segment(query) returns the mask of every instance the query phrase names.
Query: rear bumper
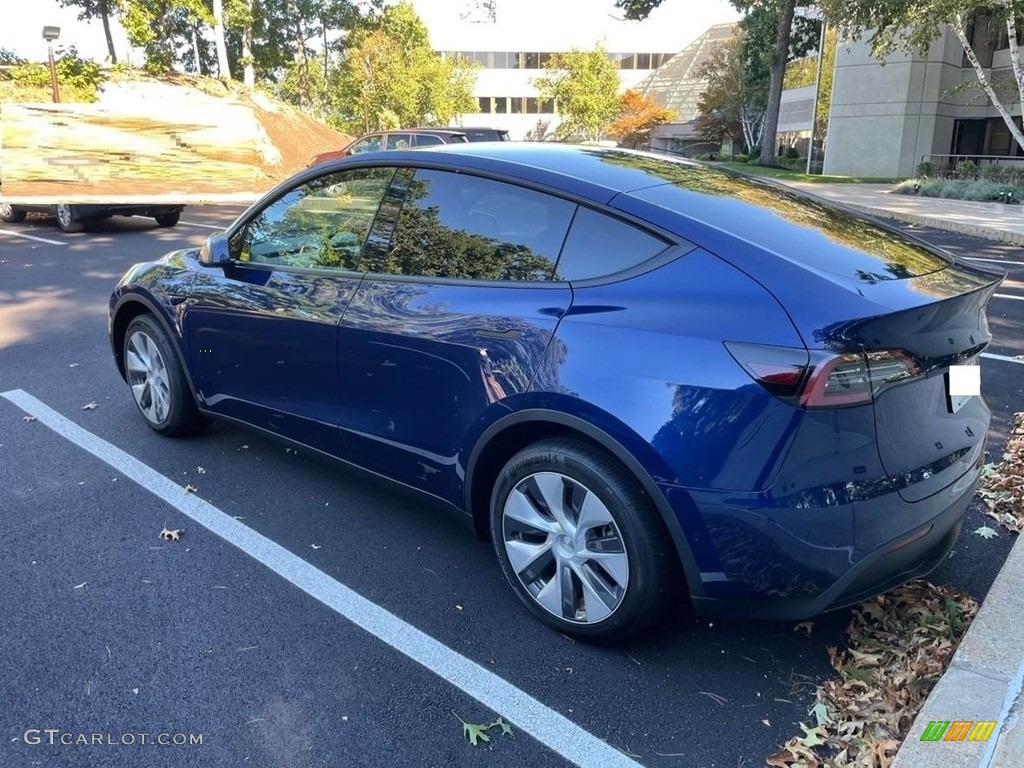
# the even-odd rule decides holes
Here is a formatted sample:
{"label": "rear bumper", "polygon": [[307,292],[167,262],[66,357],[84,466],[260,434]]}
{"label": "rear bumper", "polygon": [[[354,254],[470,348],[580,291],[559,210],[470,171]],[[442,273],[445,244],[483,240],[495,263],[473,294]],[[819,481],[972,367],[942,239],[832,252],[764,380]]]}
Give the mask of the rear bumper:
{"label": "rear bumper", "polygon": [[150,217],[175,213],[183,210],[184,206],[180,205],[123,204],[113,205],[97,204],[93,205],[76,205],[72,208],[76,219],[84,219],[110,215],[131,216],[135,215]]}
{"label": "rear bumper", "polygon": [[[928,504],[938,511],[933,518],[892,539],[862,558],[828,587],[814,596],[739,600],[694,596],[692,600],[698,613],[709,616],[787,620],[804,620],[824,612],[854,605],[931,572],[947,557],[961,530],[964,512],[973,498],[980,478],[980,465],[954,486],[953,491],[947,490],[914,506]],[[958,494],[950,501],[952,493]]]}

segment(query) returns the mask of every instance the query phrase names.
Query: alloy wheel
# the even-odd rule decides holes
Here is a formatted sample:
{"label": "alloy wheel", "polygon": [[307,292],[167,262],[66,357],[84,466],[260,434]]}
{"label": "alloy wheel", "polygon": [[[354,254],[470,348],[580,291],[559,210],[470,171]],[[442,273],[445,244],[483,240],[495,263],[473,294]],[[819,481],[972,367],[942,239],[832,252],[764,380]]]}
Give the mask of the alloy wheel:
{"label": "alloy wheel", "polygon": [[56,211],[58,222],[61,228],[66,230],[72,226],[72,212],[70,206],[63,204],[57,206],[57,210]]}
{"label": "alloy wheel", "polygon": [[587,625],[607,620],[621,605],[628,586],[629,560],[620,530],[605,504],[579,481],[557,472],[539,472],[520,480],[506,499],[502,515],[503,544],[512,569],[521,583],[539,606],[562,620]]}
{"label": "alloy wheel", "polygon": [[126,364],[128,379],[133,395],[140,409],[148,420],[154,424],[160,424],[167,419],[171,406],[171,398],[168,374],[166,364],[157,345],[149,335],[140,330],[136,330],[129,339],[127,347]]}

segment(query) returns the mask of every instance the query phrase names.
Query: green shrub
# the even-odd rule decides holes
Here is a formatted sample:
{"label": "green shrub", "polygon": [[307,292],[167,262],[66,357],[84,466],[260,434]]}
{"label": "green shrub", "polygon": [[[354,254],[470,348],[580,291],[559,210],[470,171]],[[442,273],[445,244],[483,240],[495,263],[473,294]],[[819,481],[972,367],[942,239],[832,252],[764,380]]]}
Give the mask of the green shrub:
{"label": "green shrub", "polygon": [[997,181],[1003,176],[1003,169],[996,163],[988,163],[981,167],[980,175],[984,179],[990,181]]}
{"label": "green shrub", "polygon": [[978,166],[972,161],[968,160],[961,163],[957,166],[957,170],[961,178],[971,179],[977,177],[978,173]]}
{"label": "green shrub", "polygon": [[[105,80],[104,75],[99,65],[92,61],[83,59],[78,56],[76,48],[72,46],[62,53],[55,63],[55,68],[62,97],[66,101],[96,101],[99,88]],[[51,75],[47,65],[31,62],[15,66],[11,72],[11,77],[17,85],[29,88],[51,88]]]}
{"label": "green shrub", "polygon": [[894,187],[893,192],[897,194],[912,195],[916,195],[920,187],[920,182],[915,179],[910,179],[899,183]]}
{"label": "green shrub", "polygon": [[916,177],[923,177],[932,176],[934,173],[934,164],[929,161],[923,161],[916,166],[915,173]]}
{"label": "green shrub", "polygon": [[799,153],[795,147],[790,146],[786,148],[784,155],[786,159],[795,159],[800,157]]}
{"label": "green shrub", "polygon": [[939,179],[927,179],[922,182],[918,193],[920,196],[933,197],[940,197],[942,191],[946,185],[945,180]]}

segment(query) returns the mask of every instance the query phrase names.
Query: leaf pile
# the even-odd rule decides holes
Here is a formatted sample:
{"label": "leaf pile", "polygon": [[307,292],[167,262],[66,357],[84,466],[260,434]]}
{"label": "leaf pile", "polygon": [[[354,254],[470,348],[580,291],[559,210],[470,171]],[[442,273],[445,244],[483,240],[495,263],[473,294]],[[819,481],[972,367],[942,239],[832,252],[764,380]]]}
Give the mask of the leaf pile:
{"label": "leaf pile", "polygon": [[765,762],[773,768],[888,768],[932,688],[946,669],[959,642],[976,613],[978,605],[967,593],[919,580],[857,606],[848,629],[849,647],[845,652],[829,646],[830,661],[839,675],[818,687],[816,701],[809,714],[813,720],[811,726],[801,722],[802,735],[792,738]]}
{"label": "leaf pile", "polygon": [[1010,435],[1002,460],[998,465],[986,464],[982,471],[981,485],[978,493],[988,506],[986,514],[1011,532],[1018,533],[1024,531],[1024,412],[1017,412],[1014,418],[1014,427]]}

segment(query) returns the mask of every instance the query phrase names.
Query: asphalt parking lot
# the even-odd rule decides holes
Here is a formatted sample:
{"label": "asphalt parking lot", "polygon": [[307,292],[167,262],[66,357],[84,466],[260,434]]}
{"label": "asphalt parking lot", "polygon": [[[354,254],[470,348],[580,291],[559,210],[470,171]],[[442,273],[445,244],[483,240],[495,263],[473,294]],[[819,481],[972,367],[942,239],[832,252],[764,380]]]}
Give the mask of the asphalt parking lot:
{"label": "asphalt parking lot", "polygon": [[[529,616],[505,585],[490,549],[476,540],[467,521],[406,492],[232,426],[214,425],[202,437],[168,441],[146,428],[113,365],[106,332],[106,297],[126,267],[178,247],[198,246],[209,232],[232,221],[241,207],[187,207],[179,227],[159,230],[149,219],[114,219],[98,231],[66,236],[45,218],[0,227],[0,394],[0,423],[0,711],[4,712],[0,765],[123,766],[475,766],[647,765],[757,767],[806,721],[816,682],[830,673],[826,646],[841,643],[849,612],[819,616],[809,637],[783,622],[695,621],[682,612],[654,638],[615,649],[586,646],[549,631]],[[983,391],[992,409],[991,460],[998,460],[1014,413],[1024,406],[1024,277],[1024,250],[911,226],[907,228],[953,252],[1009,271],[988,312],[995,339],[982,363]],[[1013,541],[1007,534],[987,541],[971,532],[986,521],[976,502],[952,555],[931,577],[983,598]],[[461,721],[487,724],[500,715],[512,721],[512,737],[492,730],[490,742],[473,748],[463,737]],[[208,501],[210,530],[185,513]],[[184,529],[179,542],[159,539],[162,529]]]}

